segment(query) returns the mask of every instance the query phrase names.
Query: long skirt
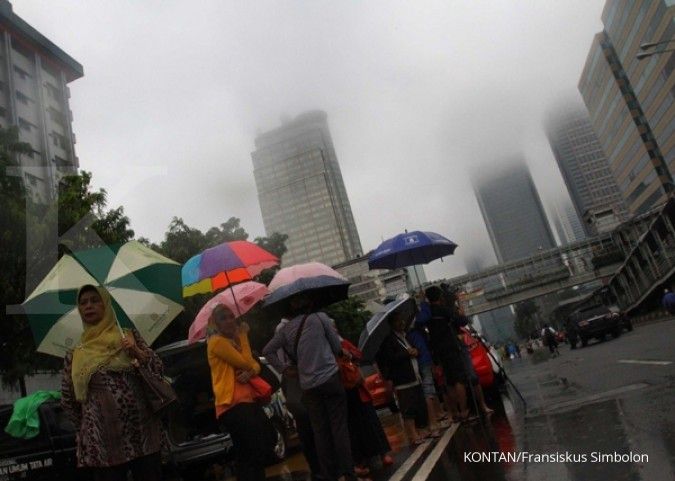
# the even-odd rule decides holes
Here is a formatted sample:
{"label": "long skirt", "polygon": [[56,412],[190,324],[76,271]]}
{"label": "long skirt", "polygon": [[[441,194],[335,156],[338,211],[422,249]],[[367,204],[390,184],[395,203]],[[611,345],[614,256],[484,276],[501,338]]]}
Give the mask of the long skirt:
{"label": "long skirt", "polygon": [[372,403],[368,402],[363,402],[360,397],[358,388],[346,390],[348,411],[348,423],[353,456],[354,460],[357,464],[362,464],[368,461],[370,457],[381,456],[389,452],[391,448],[383,428]]}

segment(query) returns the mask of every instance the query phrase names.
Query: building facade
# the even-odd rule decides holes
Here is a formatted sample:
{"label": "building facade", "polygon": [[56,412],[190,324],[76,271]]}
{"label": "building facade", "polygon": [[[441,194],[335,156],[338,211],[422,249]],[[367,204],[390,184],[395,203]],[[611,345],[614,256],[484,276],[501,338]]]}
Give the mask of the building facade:
{"label": "building facade", "polygon": [[560,107],[550,114],[546,123],[546,132],[553,153],[566,185],[578,218],[585,220],[584,227],[586,234],[591,236],[606,231],[608,222],[603,222],[608,216],[615,220],[614,226],[627,219],[627,210],[621,193],[587,114],[582,108]]}
{"label": "building facade", "polygon": [[263,221],[267,235],[277,232],[288,235],[287,250],[282,260],[286,266],[311,261],[319,261],[331,266],[362,255],[362,248],[331,137],[325,112],[312,111],[300,115],[276,129],[258,136],[255,140],[256,149],[252,154],[254,174]]}
{"label": "building facade", "polygon": [[75,137],[72,127],[72,113],[69,106],[70,91],[67,84],[83,76],[83,69],[80,64],[14,13],[11,4],[5,0],[0,1],[0,127],[5,128],[12,126],[18,127],[20,140],[31,144],[31,153],[19,155],[19,164],[22,168],[27,191],[35,201],[45,202],[55,196],[58,184],[62,176],[76,173],[79,163],[75,151]]}
{"label": "building facade", "polygon": [[474,180],[474,188],[483,218],[499,263],[503,263],[531,256],[539,251],[555,247],[555,241],[539,196],[527,166],[520,159],[491,169],[489,176],[480,178]]}
{"label": "building facade", "polygon": [[[675,55],[667,48],[675,33],[675,3],[670,0],[608,0],[601,16],[605,29],[594,37],[579,83],[579,88],[590,115],[591,120],[631,215],[641,214],[662,203],[673,189],[672,171],[675,161],[675,80],[671,74],[675,63]],[[637,58],[643,43],[660,43],[654,50],[658,54],[642,59]]]}
{"label": "building facade", "polygon": [[350,281],[349,295],[359,297],[365,302],[373,301],[380,302],[386,298],[405,293],[408,291],[409,273],[404,269],[385,270],[381,269],[370,270],[368,266],[368,255],[364,255],[341,263],[333,266],[334,269]]}

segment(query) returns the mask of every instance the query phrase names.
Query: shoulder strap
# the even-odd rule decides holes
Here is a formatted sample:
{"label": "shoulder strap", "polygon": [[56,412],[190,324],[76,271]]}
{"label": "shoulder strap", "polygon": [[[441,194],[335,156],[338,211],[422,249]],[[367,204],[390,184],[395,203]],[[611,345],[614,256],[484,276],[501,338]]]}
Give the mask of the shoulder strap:
{"label": "shoulder strap", "polygon": [[304,326],[309,314],[306,314],[303,318],[297,331],[294,343],[293,354],[287,353],[292,360],[297,364],[297,360],[298,358],[297,354],[299,342]]}

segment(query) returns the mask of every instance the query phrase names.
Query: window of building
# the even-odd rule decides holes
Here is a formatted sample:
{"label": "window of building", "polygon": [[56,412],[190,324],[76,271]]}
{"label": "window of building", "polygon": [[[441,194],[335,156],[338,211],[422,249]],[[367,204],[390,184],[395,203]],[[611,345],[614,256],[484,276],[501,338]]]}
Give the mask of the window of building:
{"label": "window of building", "polygon": [[19,77],[23,80],[28,80],[31,76],[30,74],[21,68],[15,65],[14,66],[13,68],[18,77]]}
{"label": "window of building", "polygon": [[19,125],[20,128],[28,132],[31,132],[32,128],[32,124],[24,119],[20,117],[19,117],[18,121]]}
{"label": "window of building", "polygon": [[31,100],[32,102],[32,99],[18,90],[16,92],[16,99],[20,102],[25,105],[28,105]]}

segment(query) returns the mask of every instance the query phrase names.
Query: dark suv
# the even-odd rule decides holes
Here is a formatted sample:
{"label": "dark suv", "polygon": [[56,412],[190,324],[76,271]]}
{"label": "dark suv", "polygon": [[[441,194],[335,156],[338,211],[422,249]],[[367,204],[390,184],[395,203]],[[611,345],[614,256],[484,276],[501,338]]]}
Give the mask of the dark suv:
{"label": "dark suv", "polygon": [[568,325],[568,337],[572,348],[576,348],[577,340],[581,341],[582,346],[587,346],[589,339],[594,338],[602,341],[609,334],[616,338],[621,335],[623,329],[632,330],[632,325],[628,317],[617,309],[613,307],[608,307],[604,305],[595,305],[589,307],[577,310],[571,314]]}
{"label": "dark suv", "polygon": [[[205,342],[190,344],[186,341],[180,341],[155,350],[163,361],[165,375],[170,379],[179,399],[178,405],[168,416],[167,425],[172,464],[176,466],[184,479],[201,479],[207,471],[216,470],[231,459],[232,443],[229,435],[221,433],[216,421],[213,395]],[[261,357],[261,376],[275,389],[271,402],[264,407],[277,432],[277,444],[275,448],[275,458],[266,461],[270,464],[283,460],[289,443],[297,441],[293,419],[286,407],[280,389],[280,375]]]}

